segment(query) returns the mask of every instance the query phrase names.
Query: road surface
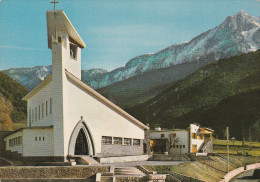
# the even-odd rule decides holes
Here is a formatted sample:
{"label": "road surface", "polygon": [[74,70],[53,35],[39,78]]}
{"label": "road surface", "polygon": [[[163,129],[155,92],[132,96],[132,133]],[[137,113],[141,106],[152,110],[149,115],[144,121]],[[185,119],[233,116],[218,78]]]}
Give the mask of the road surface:
{"label": "road surface", "polygon": [[231,180],[229,181],[232,182],[260,182],[260,179],[257,179],[253,177],[253,174],[254,170],[250,170],[243,172],[236,176]]}

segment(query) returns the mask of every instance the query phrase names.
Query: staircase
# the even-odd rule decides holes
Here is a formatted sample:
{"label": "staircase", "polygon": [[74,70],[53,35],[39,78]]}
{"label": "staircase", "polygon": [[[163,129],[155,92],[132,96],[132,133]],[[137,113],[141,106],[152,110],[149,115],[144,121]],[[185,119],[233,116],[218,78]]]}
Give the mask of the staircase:
{"label": "staircase", "polygon": [[135,167],[116,167],[114,170],[114,175],[117,176],[145,176],[145,174]]}
{"label": "staircase", "polygon": [[113,182],[114,180],[113,176],[102,176],[100,182]]}
{"label": "staircase", "polygon": [[[89,156],[82,156],[78,158],[76,158],[77,164],[90,165],[97,165],[100,163],[93,158]],[[71,161],[74,159],[69,160]]]}

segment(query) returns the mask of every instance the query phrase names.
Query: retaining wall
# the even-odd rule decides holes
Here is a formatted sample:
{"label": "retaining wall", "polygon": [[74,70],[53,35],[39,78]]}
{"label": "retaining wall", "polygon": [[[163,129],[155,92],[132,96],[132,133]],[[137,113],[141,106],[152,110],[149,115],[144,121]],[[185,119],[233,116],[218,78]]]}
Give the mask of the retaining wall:
{"label": "retaining wall", "polygon": [[241,167],[231,171],[224,176],[220,181],[221,182],[227,182],[231,180],[232,178],[241,173],[245,171],[253,169],[260,168],[260,163],[255,163],[257,164],[246,165],[245,167]]}

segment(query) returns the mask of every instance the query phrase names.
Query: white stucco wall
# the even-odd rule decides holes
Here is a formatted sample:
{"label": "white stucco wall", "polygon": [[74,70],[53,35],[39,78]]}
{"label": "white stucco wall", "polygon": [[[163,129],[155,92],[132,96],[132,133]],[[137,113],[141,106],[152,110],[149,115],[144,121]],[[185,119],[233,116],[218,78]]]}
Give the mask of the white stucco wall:
{"label": "white stucco wall", "polygon": [[[17,152],[21,154],[23,153],[23,146],[22,144],[18,145],[12,146],[9,145],[9,140],[14,138],[22,136],[22,141],[23,139],[23,131],[19,131],[19,132],[14,133],[10,135],[5,138],[6,144],[6,150],[10,150],[12,152]],[[23,144],[23,141],[22,142]]]}
{"label": "white stucco wall", "polygon": [[71,133],[74,127],[79,121],[82,115],[86,123],[91,134],[93,138],[96,153],[101,153],[101,140],[102,136],[106,136],[121,137],[140,139],[144,139],[144,130],[138,126],[128,119],[127,119],[117,112],[101,102],[94,97],[90,95],[85,91],[79,88],[68,80],[65,82],[64,107],[65,111],[64,114],[64,129],[66,133],[64,140],[64,150],[67,151]]}
{"label": "white stucco wall", "polygon": [[[37,128],[33,129],[24,129],[23,134],[23,155],[24,157],[29,156],[53,156],[53,128],[35,129]],[[41,141],[39,141],[39,137],[41,137]],[[37,137],[37,141],[36,142],[35,137]],[[43,142],[43,138],[44,136],[44,140]]]}
{"label": "white stucco wall", "polygon": [[[178,145],[185,145],[185,148],[182,148],[182,153],[188,153],[189,151],[189,131],[182,130],[180,131],[177,130],[173,131],[167,130],[169,131],[151,131],[150,134],[150,139],[163,139],[168,138],[166,139],[170,140],[170,135],[175,133],[176,134],[176,138],[179,138],[179,140],[177,144]],[[179,148],[172,148],[171,151],[175,150],[179,151]],[[161,134],[164,134],[164,137],[161,137]]]}
{"label": "white stucco wall", "polygon": [[[39,91],[31,98],[27,101],[27,125],[29,128],[30,124],[30,109],[31,111],[31,126],[49,126],[53,125],[53,113],[54,112],[50,113],[50,98],[52,98],[52,103],[53,101],[52,88],[52,82],[50,82]],[[35,120],[35,108],[37,108],[37,120]],[[46,113],[46,100],[47,102],[47,116]],[[39,117],[39,105],[40,107],[40,120]],[[31,110],[34,110],[34,118],[32,118],[33,114],[32,113],[33,111]],[[42,116],[42,112],[43,111],[43,118]],[[42,110],[42,106],[43,106],[43,110]],[[53,103],[52,106],[53,108]]]}
{"label": "white stucco wall", "polygon": [[[197,145],[197,150],[199,150],[202,145],[203,145],[204,141],[203,139],[199,139],[199,128],[200,128],[199,126],[194,124],[190,124],[190,141],[191,139],[190,147],[190,151],[192,151],[192,145]],[[192,137],[192,133],[196,133],[198,137],[196,138],[198,139],[193,139]]]}

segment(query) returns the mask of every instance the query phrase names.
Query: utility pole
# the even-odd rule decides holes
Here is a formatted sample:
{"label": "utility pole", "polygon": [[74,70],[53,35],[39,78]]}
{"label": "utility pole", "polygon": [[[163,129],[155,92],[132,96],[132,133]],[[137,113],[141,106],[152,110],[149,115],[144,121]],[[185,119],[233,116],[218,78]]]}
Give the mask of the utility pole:
{"label": "utility pole", "polygon": [[229,173],[229,127],[228,126],[226,131],[227,133],[227,173]]}

